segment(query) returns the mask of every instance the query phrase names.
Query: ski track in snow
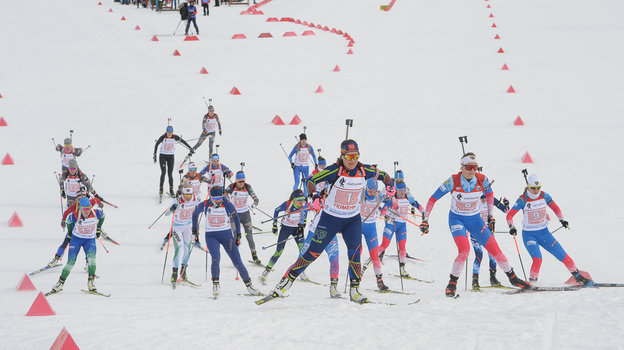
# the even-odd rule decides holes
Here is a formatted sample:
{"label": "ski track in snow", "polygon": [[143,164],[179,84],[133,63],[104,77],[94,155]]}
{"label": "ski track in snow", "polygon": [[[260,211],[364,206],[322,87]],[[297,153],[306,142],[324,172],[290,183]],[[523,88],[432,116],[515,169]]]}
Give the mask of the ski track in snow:
{"label": "ski track in snow", "polygon": [[[0,95],[0,113],[10,126],[0,128],[0,157],[9,152],[17,164],[0,167],[0,218],[8,218],[16,210],[26,225],[21,230],[0,226],[5,262],[0,269],[0,349],[48,349],[64,325],[82,349],[169,349],[173,347],[223,347],[241,349],[327,348],[430,349],[457,347],[469,349],[622,349],[624,298],[620,288],[507,295],[493,289],[479,293],[465,292],[463,272],[457,285],[461,298],[450,300],[442,295],[456,250],[447,228],[448,198],[440,199],[432,212],[430,234],[422,237],[415,226],[408,226],[407,253],[428,262],[411,262],[406,266],[412,276],[436,281],[430,284],[404,280],[405,290],[415,295],[366,294],[370,299],[403,304],[420,298],[418,305],[359,305],[329,298],[328,287],[296,281],[287,298],[256,306],[252,297],[238,295],[247,292],[226,255],[221,255],[221,296],[213,301],[210,281],[205,281],[205,253],[194,249],[189,264],[189,279],[202,284],[201,288],[160,284],[164,255],[158,248],[171,222],[165,216],[148,231],[147,227],[172,200],[157,201],[158,167],[151,160],[154,143],[171,118],[176,133],[189,140],[198,137],[205,107],[201,97],[212,98],[225,132],[215,140],[223,163],[236,171],[243,160],[248,180],[260,197],[260,208],[269,213],[290,195],[293,176],[278,145],[282,143],[288,152],[305,124],[310,143],[331,162],[344,135],[344,118],[355,119],[349,134],[359,142],[363,160],[389,172],[397,159],[415,198],[424,205],[436,188],[458,168],[458,136],[469,135],[468,149],[477,153],[498,197],[506,196],[512,203],[523,188],[522,168],[540,173],[545,189],[559,205],[572,227],[554,234],[580,269],[589,271],[597,281],[622,282],[620,228],[624,222],[623,208],[611,185],[624,168],[622,104],[624,74],[620,67],[624,52],[621,1],[592,2],[555,0],[548,2],[459,1],[435,2],[397,1],[390,12],[379,11],[379,3],[350,0],[275,0],[261,7],[266,16],[240,16],[241,6],[211,8],[209,17],[198,16],[200,42],[184,42],[181,35],[171,36],[179,19],[178,13],[157,13],[111,2],[67,0],[28,7],[27,26],[16,12],[24,11],[23,3],[0,1]],[[77,161],[88,176],[96,174],[94,189],[120,209],[106,208],[105,229],[121,246],[105,241],[109,254],[98,244],[96,286],[113,297],[106,298],[80,293],[87,281],[82,252],[61,293],[47,298],[57,316],[24,317],[37,294],[13,290],[23,274],[47,264],[61,242],[59,194],[51,173],[59,171],[59,155],[52,150],[51,136],[60,144],[71,128],[75,147],[92,147]],[[246,264],[256,287],[269,293],[298,254],[290,241],[264,287],[257,279],[262,270]],[[316,36],[300,37],[308,27],[286,22],[268,23],[266,17],[290,17],[342,29],[356,40],[350,56],[345,38],[315,29]],[[560,285],[570,277],[565,267],[544,250],[539,286]],[[519,276],[522,272],[513,240],[505,233],[495,236]],[[328,284],[328,263],[324,254],[306,272],[312,280]],[[387,257],[382,271],[389,288],[400,291],[396,259]],[[56,283],[61,268],[31,277],[38,290],[46,292]],[[276,242],[274,235],[254,236],[261,261],[266,264],[275,250],[259,248]],[[274,126],[269,123],[277,114],[287,123],[296,113],[304,122],[299,126]],[[340,237],[341,269],[339,289],[343,291],[347,257]],[[372,266],[362,280],[362,290],[376,288]],[[531,260],[518,236],[525,271],[529,272]],[[207,141],[193,158],[198,164],[208,157]],[[268,230],[263,214],[252,216],[255,225]],[[178,144],[175,170],[188,152]],[[245,239],[240,243],[243,262],[251,258]],[[497,230],[507,230],[503,214],[496,213]],[[520,157],[528,150],[536,163],[520,164]],[[481,266],[481,285],[487,285],[487,266]],[[517,114],[526,122],[524,127],[511,126]],[[164,277],[167,283],[171,270],[171,250]],[[238,97],[228,93],[234,85],[243,93]],[[246,34],[247,40],[230,40],[236,33]],[[285,31],[296,31],[296,38],[282,38]],[[258,39],[263,32],[271,32],[274,38]],[[510,84],[518,93],[504,93]],[[496,277],[508,284],[500,269]],[[325,93],[312,93],[321,84]],[[499,70],[506,62],[511,70]],[[198,74],[203,66],[210,74]]]}

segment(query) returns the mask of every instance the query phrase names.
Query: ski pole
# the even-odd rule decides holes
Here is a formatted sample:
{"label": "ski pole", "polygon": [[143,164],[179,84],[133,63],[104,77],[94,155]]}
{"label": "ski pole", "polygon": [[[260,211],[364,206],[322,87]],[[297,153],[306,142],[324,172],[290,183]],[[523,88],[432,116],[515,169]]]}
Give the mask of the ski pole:
{"label": "ski pole", "polygon": [[175,215],[173,215],[172,218],[171,225],[168,237],[166,253],[164,262],[162,275],[161,280],[161,284],[162,284],[164,280],[164,276],[165,272],[167,259],[168,255],[169,246],[171,239],[171,237]]}
{"label": "ski pole", "polygon": [[164,212],[163,210],[163,214],[162,212],[157,219],[148,227],[148,229],[152,229],[150,228],[166,213],[169,209],[168,207]]}
{"label": "ski pole", "polygon": [[273,220],[273,216],[268,214],[262,210],[258,207],[256,207],[254,208],[263,214],[267,216]]}
{"label": "ski pole", "polygon": [[281,241],[279,241],[276,243],[266,246],[261,247],[263,251],[270,247],[275,246],[282,243],[286,242],[291,239],[295,237],[291,235],[291,236]]}
{"label": "ski pole", "polygon": [[[61,194],[59,194],[60,198],[60,202],[61,216],[63,216],[63,198]],[[53,172],[57,180],[57,184],[58,182],[60,185],[60,180],[56,172],[54,170]]]}
{"label": "ski pole", "polygon": [[560,226],[560,227],[551,232],[551,234],[552,234],[561,229],[562,228],[564,227],[562,226]]}
{"label": "ski pole", "polygon": [[99,237],[97,238],[98,240],[99,241],[106,252],[109,253],[109,251]]}
{"label": "ski pole", "polygon": [[519,258],[523,273],[526,282],[526,279],[527,281],[525,270],[523,266],[522,260],[521,257],[518,246],[516,236],[514,236],[514,240],[517,251]]}
{"label": "ski pole", "polygon": [[271,219],[266,220],[261,222],[261,224],[279,219],[289,215],[297,213],[309,207],[308,205],[305,205],[301,208],[295,211],[290,212],[286,212],[285,214],[274,217],[271,216]]}
{"label": "ski pole", "polygon": [[81,155],[88,150],[91,146],[92,145],[88,145],[83,151],[82,149]]}
{"label": "ski pole", "polygon": [[54,137],[50,138],[52,139],[53,145],[56,150],[57,145],[55,141]]}
{"label": "ski pole", "polygon": [[104,203],[105,203],[114,208],[118,208],[119,207],[107,201],[103,200],[100,200]]}

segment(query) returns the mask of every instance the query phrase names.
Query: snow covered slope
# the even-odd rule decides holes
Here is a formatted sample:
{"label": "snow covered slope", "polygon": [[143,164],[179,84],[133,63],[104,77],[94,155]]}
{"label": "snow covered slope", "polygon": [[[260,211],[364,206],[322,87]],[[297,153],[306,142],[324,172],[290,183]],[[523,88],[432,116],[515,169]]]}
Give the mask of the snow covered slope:
{"label": "snow covered slope", "polygon": [[[623,208],[615,192],[618,174],[624,170],[622,105],[624,72],[620,67],[624,53],[621,1],[418,1],[398,0],[390,12],[380,12],[378,1],[274,0],[261,8],[266,16],[240,16],[241,7],[212,7],[210,17],[198,16],[201,41],[183,42],[177,13],[157,13],[110,1],[71,1],[31,3],[0,2],[0,113],[10,126],[0,128],[0,157],[9,152],[17,164],[0,168],[0,218],[5,221],[16,210],[26,226],[19,229],[0,226],[0,240],[5,259],[0,270],[0,349],[36,349],[49,347],[64,325],[82,349],[136,349],[220,347],[237,349],[328,348],[541,348],[545,349],[622,348],[624,293],[617,289],[509,296],[496,291],[465,293],[461,276],[458,300],[448,300],[443,293],[456,251],[447,227],[448,198],[440,199],[432,213],[430,234],[422,237],[415,226],[408,227],[407,252],[426,261],[407,265],[413,276],[435,280],[432,284],[404,281],[405,290],[415,295],[377,295],[372,274],[365,275],[362,288],[370,299],[403,304],[421,298],[415,306],[358,305],[328,298],[328,287],[296,282],[286,299],[256,307],[252,298],[236,295],[246,291],[226,256],[221,259],[222,298],[212,301],[209,281],[205,281],[205,256],[196,249],[189,265],[189,277],[203,284],[198,290],[160,284],[164,253],[157,249],[170,224],[164,218],[150,230],[146,228],[167,206],[157,202],[159,168],[152,161],[153,145],[171,117],[175,132],[187,139],[197,138],[205,108],[202,97],[212,98],[225,132],[216,138],[223,163],[236,170],[245,161],[247,178],[260,197],[260,207],[268,212],[285,200],[292,189],[292,174],[278,144],[290,149],[305,124],[310,144],[332,161],[345,134],[344,118],[355,119],[349,135],[359,141],[363,160],[390,171],[397,160],[416,199],[423,203],[457,167],[461,151],[457,136],[469,135],[468,149],[477,153],[497,195],[514,200],[523,188],[522,168],[538,173],[572,227],[554,234],[581,269],[589,271],[597,281],[623,282],[620,227],[624,224]],[[106,299],[79,293],[88,279],[79,259],[61,294],[48,297],[57,317],[24,317],[36,294],[13,290],[22,275],[49,262],[61,241],[59,197],[53,174],[61,163],[50,142],[53,136],[60,143],[72,129],[76,147],[92,147],[78,160],[82,170],[96,178],[94,188],[120,209],[106,208],[105,230],[122,245],[109,247],[109,255],[98,245],[98,288],[114,295]],[[317,29],[314,36],[300,36],[308,27],[288,22],[265,22],[268,17],[289,17],[346,31],[356,40],[350,56],[344,37]],[[539,284],[560,286],[570,275],[562,264],[545,252]],[[290,242],[263,291],[271,289],[298,254]],[[504,232],[496,237],[518,274],[522,271],[513,240]],[[328,284],[328,262],[323,256],[308,269],[309,277]],[[387,285],[400,290],[396,260],[388,258],[383,268]],[[48,291],[58,278],[59,269],[32,278],[39,290]],[[301,126],[274,126],[269,123],[276,114],[287,122],[296,114],[304,121]],[[276,242],[270,233],[256,238],[258,247]],[[341,241],[341,286],[348,261]],[[200,164],[209,154],[204,144],[193,159]],[[521,164],[520,157],[528,150],[535,164]],[[530,268],[530,256],[520,247],[525,270]],[[256,285],[261,269],[248,265]],[[240,247],[244,262],[250,257],[244,240]],[[273,252],[270,248],[258,254],[265,263]],[[519,114],[527,125],[520,127],[511,125]],[[505,231],[504,217],[497,214],[498,230]],[[179,164],[186,152],[179,145],[176,159]],[[240,97],[228,94],[235,85],[241,92]],[[231,40],[237,33],[246,34],[247,40]],[[296,32],[298,37],[281,37],[287,30]],[[272,32],[273,38],[257,38],[263,32]],[[263,219],[258,213],[253,219],[258,227]],[[313,93],[320,84],[326,92]],[[511,84],[517,93],[505,93]],[[198,74],[203,66],[210,74]]]}

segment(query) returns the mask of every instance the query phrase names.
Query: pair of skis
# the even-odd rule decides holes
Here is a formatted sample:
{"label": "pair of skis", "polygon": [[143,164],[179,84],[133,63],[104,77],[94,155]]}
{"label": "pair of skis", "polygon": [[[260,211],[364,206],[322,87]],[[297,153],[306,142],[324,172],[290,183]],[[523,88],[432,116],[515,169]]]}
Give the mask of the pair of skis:
{"label": "pair of skis", "polygon": [[590,286],[578,285],[569,286],[553,287],[537,287],[533,286],[527,289],[517,289],[512,291],[504,292],[504,294],[512,295],[516,294],[520,294],[536,292],[561,291],[577,291],[586,288],[591,288],[614,287],[624,287],[624,283],[596,283]]}
{"label": "pair of skis", "polygon": [[[110,297],[112,295],[109,293],[103,293],[96,290],[87,290],[81,289],[82,292],[86,294],[90,294],[95,295],[106,297]],[[48,296],[60,293],[62,291],[58,291],[52,290],[51,291],[44,294],[46,296]]]}

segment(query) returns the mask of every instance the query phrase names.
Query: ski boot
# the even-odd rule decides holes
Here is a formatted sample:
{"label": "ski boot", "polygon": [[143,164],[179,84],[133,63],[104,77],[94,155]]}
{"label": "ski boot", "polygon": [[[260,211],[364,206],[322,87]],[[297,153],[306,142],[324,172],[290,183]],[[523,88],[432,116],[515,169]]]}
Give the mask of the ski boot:
{"label": "ski boot", "polygon": [[368,299],[360,293],[358,289],[360,284],[356,282],[355,284],[353,281],[350,287],[350,293],[349,291],[350,296],[350,300],[354,302],[359,304],[363,304],[368,302]]}
{"label": "ski boot", "polygon": [[219,279],[217,278],[218,279],[213,279],[213,285],[212,294],[215,299],[219,296],[220,292],[220,290]]}
{"label": "ski boot", "polygon": [[479,274],[474,274],[473,272],[472,279],[472,291],[480,291],[479,278]]}
{"label": "ski boot", "polygon": [[384,283],[382,278],[382,274],[378,274],[380,275],[376,275],[377,285],[379,290],[382,291],[387,291],[390,289]]}
{"label": "ski boot", "polygon": [[255,251],[251,253],[252,257],[252,259],[254,263],[255,264],[259,266],[263,266],[261,262],[258,258],[257,255],[257,254]]}
{"label": "ski boot", "polygon": [[171,282],[174,287],[175,287],[177,281],[178,273],[178,268],[174,267],[172,269]]}
{"label": "ski boot", "polygon": [[55,256],[47,265],[48,267],[52,267],[55,266],[58,261],[59,263],[59,261],[61,257],[57,255],[55,255]]}
{"label": "ski boot", "polygon": [[529,282],[522,280],[516,276],[516,275],[512,268],[509,272],[505,272],[508,277],[511,284],[522,289],[529,289],[531,288],[531,284]]}
{"label": "ski boot", "polygon": [[64,280],[61,278],[59,278],[58,282],[56,284],[52,289],[53,294],[54,293],[57,293],[61,291],[63,288],[65,280]]}
{"label": "ski boot", "polygon": [[159,195],[162,199],[163,192],[163,188],[161,185],[159,188]]}
{"label": "ski boot", "polygon": [[173,186],[170,186],[169,191],[169,195],[174,198],[175,198],[175,192],[173,190]]}
{"label": "ski boot", "polygon": [[496,270],[490,270],[490,282],[491,286],[496,287],[501,287],[502,285],[503,284],[499,281],[497,279],[495,275],[496,275]]}
{"label": "ski boot", "polygon": [[538,278],[535,278],[531,277],[530,276],[529,281],[531,284],[536,284],[538,280]]}
{"label": "ski boot", "polygon": [[341,295],[338,291],[337,287],[338,285],[338,279],[336,278],[331,278],[330,281],[330,298],[340,298],[341,296]]}
{"label": "ski boot", "polygon": [[88,278],[88,290],[92,292],[96,292],[97,290],[94,283],[95,275],[89,275]]}
{"label": "ski boot", "polygon": [[187,268],[187,266],[186,264],[182,264],[182,267],[180,271],[180,279],[183,281],[188,281],[188,277],[186,272]]}
{"label": "ski boot", "polygon": [[578,269],[576,271],[572,273],[572,275],[576,281],[578,283],[585,286],[591,286],[595,285],[595,282],[592,280],[587,278],[580,273]]}
{"label": "ski boot", "polygon": [[405,267],[405,263],[400,263],[400,273],[401,277],[408,278],[410,277],[408,273],[406,272]]}
{"label": "ski boot", "polygon": [[294,276],[290,274],[292,273],[287,273],[289,274],[282,278],[273,291],[273,295],[274,294],[281,297],[284,296],[285,292],[291,287],[297,277],[298,276]]}
{"label": "ski boot", "polygon": [[451,273],[449,282],[445,290],[445,295],[448,297],[454,297],[456,292],[457,282],[457,281],[459,277],[453,276]]}
{"label": "ski boot", "polygon": [[267,277],[271,270],[272,269],[267,266],[260,276],[259,278],[260,282],[264,285],[266,285],[266,281]]}
{"label": "ski boot", "polygon": [[252,284],[251,280],[250,280],[246,282],[245,283],[249,294],[252,295],[257,296],[261,296],[262,294],[262,292],[255,288],[254,287]]}

